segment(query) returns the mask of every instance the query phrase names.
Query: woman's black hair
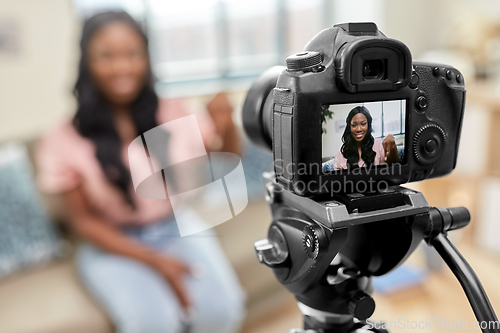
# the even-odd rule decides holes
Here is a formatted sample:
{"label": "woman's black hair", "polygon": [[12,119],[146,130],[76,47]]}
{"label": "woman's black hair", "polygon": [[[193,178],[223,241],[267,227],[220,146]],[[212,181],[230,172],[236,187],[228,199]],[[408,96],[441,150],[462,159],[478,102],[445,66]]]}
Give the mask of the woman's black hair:
{"label": "woman's black hair", "polygon": [[356,114],[361,113],[367,118],[368,126],[367,132],[361,144],[361,157],[367,168],[374,162],[376,154],[373,150],[374,138],[372,134],[372,118],[367,108],[363,106],[357,106],[350,111],[346,119],[346,126],[342,138],[343,144],[341,148],[341,151],[343,155],[347,160],[348,167],[356,167],[359,161],[359,156],[358,147],[355,140],[352,136],[351,131],[351,123],[352,119]]}
{"label": "woman's black hair", "polygon": [[[129,204],[134,205],[129,190],[131,180],[130,173],[122,162],[122,147],[119,135],[113,121],[109,106],[93,81],[88,64],[88,48],[92,39],[99,30],[112,23],[118,22],[126,24],[139,34],[145,45],[147,56],[148,44],[147,37],[139,25],[131,16],[124,12],[105,12],[94,15],[84,23],[80,44],[81,56],[77,80],[74,89],[74,93],[77,99],[77,111],[73,119],[73,124],[79,133],[92,141],[95,145],[97,158],[108,180],[121,190]],[[146,76],[146,80],[141,92],[130,107],[134,126],[139,135],[157,126],[156,115],[158,104],[158,98],[154,90],[154,79],[149,64]]]}

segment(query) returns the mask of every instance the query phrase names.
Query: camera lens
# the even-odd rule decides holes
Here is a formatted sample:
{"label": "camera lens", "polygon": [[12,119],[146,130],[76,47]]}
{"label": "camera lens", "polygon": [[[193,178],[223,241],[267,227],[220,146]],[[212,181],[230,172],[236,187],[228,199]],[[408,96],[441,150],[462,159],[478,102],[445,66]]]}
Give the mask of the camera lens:
{"label": "camera lens", "polygon": [[384,62],[382,60],[378,59],[379,60],[368,60],[364,61],[363,65],[363,69],[362,73],[365,80],[382,79],[384,78],[385,70]]}

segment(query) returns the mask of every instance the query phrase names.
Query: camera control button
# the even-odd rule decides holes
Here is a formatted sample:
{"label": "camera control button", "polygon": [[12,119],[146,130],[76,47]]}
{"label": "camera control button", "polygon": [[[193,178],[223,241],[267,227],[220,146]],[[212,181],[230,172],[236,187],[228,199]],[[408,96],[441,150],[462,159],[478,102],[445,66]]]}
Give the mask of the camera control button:
{"label": "camera control button", "polygon": [[438,146],[438,142],[433,138],[434,139],[429,139],[426,143],[424,148],[427,153],[429,154],[433,154],[437,150]]}
{"label": "camera control button", "polygon": [[413,89],[417,88],[419,81],[419,76],[415,73],[414,73],[411,78],[409,85],[409,87]]}
{"label": "camera control button", "polygon": [[448,80],[452,80],[454,75],[452,74],[454,74],[451,70],[447,70],[446,73],[446,77]]}
{"label": "camera control button", "polygon": [[430,123],[421,127],[416,133],[413,139],[413,152],[416,159],[421,165],[428,165],[436,163],[441,158],[444,153],[446,144],[446,133],[438,124]]}
{"label": "camera control button", "polygon": [[424,110],[426,109],[428,105],[428,101],[426,97],[424,96],[420,96],[416,98],[415,104],[418,110]]}
{"label": "camera control button", "polygon": [[440,76],[441,71],[439,67],[434,67],[433,70],[433,75],[437,77]]}

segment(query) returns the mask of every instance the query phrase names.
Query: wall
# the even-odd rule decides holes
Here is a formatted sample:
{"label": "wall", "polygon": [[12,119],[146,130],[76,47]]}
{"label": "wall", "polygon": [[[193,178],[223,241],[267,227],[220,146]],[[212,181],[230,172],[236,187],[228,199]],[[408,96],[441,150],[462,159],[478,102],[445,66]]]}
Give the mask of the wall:
{"label": "wall", "polygon": [[19,51],[13,55],[1,55],[0,60],[0,141],[11,139],[28,139],[36,136],[61,119],[73,113],[74,109],[74,103],[71,93],[71,87],[74,81],[77,67],[79,22],[74,15],[70,0],[1,0],[0,5],[0,20],[7,20],[14,23],[19,29]]}

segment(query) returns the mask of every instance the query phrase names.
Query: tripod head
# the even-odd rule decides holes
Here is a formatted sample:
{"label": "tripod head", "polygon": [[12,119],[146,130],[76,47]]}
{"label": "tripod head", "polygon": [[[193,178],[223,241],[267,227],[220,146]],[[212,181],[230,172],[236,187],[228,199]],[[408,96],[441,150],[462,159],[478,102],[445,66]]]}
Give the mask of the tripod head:
{"label": "tripod head", "polygon": [[266,199],[270,206],[273,218],[267,238],[255,243],[255,248],[259,261],[272,269],[280,283],[295,295],[304,316],[305,328],[324,333],[337,332],[353,332],[368,325],[366,321],[374,312],[375,303],[371,296],[372,290],[371,277],[385,274],[404,262],[423,240],[434,246],[449,265],[461,283],[479,320],[496,320],[496,316],[476,275],[460,254],[446,238],[446,232],[466,226],[471,219],[467,209],[462,207],[446,209],[430,207],[421,193],[398,186],[377,193],[341,195],[324,198],[313,198],[302,197],[286,190],[269,173],[264,175],[267,190]]}

